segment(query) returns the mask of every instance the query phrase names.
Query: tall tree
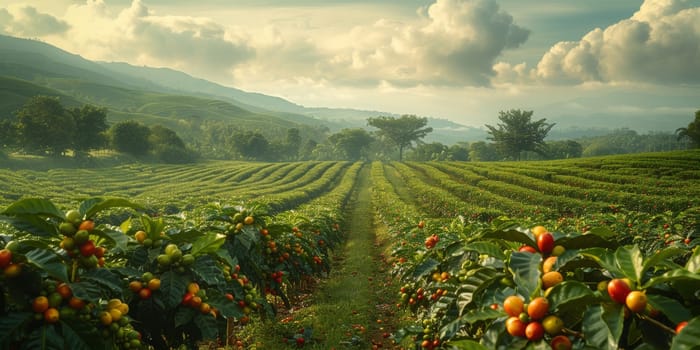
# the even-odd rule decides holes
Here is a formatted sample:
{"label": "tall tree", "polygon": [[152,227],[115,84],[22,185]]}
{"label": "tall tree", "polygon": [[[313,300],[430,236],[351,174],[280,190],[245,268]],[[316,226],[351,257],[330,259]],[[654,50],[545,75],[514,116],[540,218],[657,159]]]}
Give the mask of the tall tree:
{"label": "tall tree", "polygon": [[302,144],[302,139],[299,128],[290,128],[287,131],[284,147],[285,145],[285,151],[288,160],[298,160],[300,151]]}
{"label": "tall tree", "polygon": [[373,140],[372,137],[366,130],[359,128],[354,129],[344,129],[339,132],[329,136],[328,141],[331,145],[334,152],[335,156],[342,159],[356,161],[361,159],[365,155],[365,151],[370,145]]}
{"label": "tall tree", "polygon": [[73,148],[76,152],[76,156],[80,152],[86,152],[106,146],[106,137],[105,133],[108,129],[107,120],[107,112],[106,108],[100,108],[90,105],[84,105],[83,107],[70,109],[70,112],[75,121],[76,127],[75,137],[73,139]]}
{"label": "tall tree", "polygon": [[261,134],[262,133],[249,131],[241,131],[233,134],[233,148],[242,158],[252,160],[267,160],[269,155],[270,142]]}
{"label": "tall tree", "polygon": [[676,131],[679,140],[689,140],[693,148],[694,147],[700,147],[700,110],[695,112],[695,118],[687,127],[683,128],[678,128]]}
{"label": "tall tree", "polygon": [[542,119],[535,121],[530,120],[534,111],[522,111],[518,109],[513,109],[505,112],[500,110],[499,115],[500,123],[495,127],[487,124],[488,132],[491,136],[487,139],[494,141],[498,149],[505,155],[513,159],[519,160],[521,152],[526,151],[532,151],[543,155],[545,151],[545,144],[544,139],[555,124],[546,123],[546,119]]}
{"label": "tall tree", "polygon": [[29,99],[21,109],[17,112],[19,139],[20,145],[30,152],[38,152],[42,154],[48,152],[53,155],[58,155],[71,148],[73,138],[75,135],[76,126],[75,121],[71,114],[64,108],[56,97],[42,96],[36,96]]}
{"label": "tall tree", "polygon": [[383,116],[368,119],[368,125],[372,126],[379,129],[379,135],[388,139],[399,148],[399,160],[401,161],[403,157],[403,152],[406,147],[410,147],[412,143],[421,139],[434,130],[430,127],[426,127],[428,120],[414,115],[404,115],[398,118]]}
{"label": "tall tree", "polygon": [[130,121],[119,122],[110,129],[111,140],[112,146],[115,150],[137,156],[145,155],[151,150],[149,138],[151,130],[148,127],[138,122],[130,120]]}

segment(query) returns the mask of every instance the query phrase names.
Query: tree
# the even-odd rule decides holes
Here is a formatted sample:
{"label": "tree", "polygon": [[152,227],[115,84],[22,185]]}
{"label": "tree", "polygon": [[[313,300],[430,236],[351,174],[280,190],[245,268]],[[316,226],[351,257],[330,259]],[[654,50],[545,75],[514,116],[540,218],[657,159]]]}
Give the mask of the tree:
{"label": "tree", "polygon": [[239,155],[245,159],[256,160],[266,160],[269,153],[270,144],[266,138],[259,132],[245,131],[241,131],[233,134],[233,148]]}
{"label": "tree", "polygon": [[18,132],[17,128],[17,124],[10,120],[0,120],[0,148],[11,147],[16,145],[17,141],[17,136]]}
{"label": "tree", "polygon": [[298,160],[300,151],[302,144],[302,138],[300,134],[300,130],[297,128],[291,128],[287,130],[287,133],[284,146],[285,146],[285,152],[288,160]]}
{"label": "tree", "polygon": [[684,128],[677,128],[676,133],[679,140],[686,140],[690,141],[692,147],[700,147],[700,110],[695,112],[695,119]]}
{"label": "tree", "polygon": [[449,155],[449,160],[456,161],[469,161],[469,145],[465,143],[460,143],[450,146],[448,151]]}
{"label": "tree", "polygon": [[107,110],[104,108],[100,108],[90,105],[84,105],[83,107],[70,109],[70,113],[75,121],[76,131],[73,141],[73,148],[77,155],[80,152],[87,152],[91,150],[100,148],[106,146],[106,136],[104,133],[108,130],[107,119]]}
{"label": "tree", "polygon": [[492,143],[487,143],[483,141],[478,141],[470,144],[469,158],[474,161],[494,161],[499,159],[498,152],[495,145]]}
{"label": "tree", "polygon": [[581,157],[583,150],[582,145],[575,141],[571,140],[563,140],[561,141],[556,141],[547,143],[548,154],[548,158],[553,159],[560,159],[577,158]]}
{"label": "tree", "polygon": [[149,138],[151,131],[148,127],[138,122],[129,120],[129,121],[119,122],[110,129],[111,141],[112,147],[117,151],[137,156],[146,155],[150,150],[150,145]]}
{"label": "tree", "polygon": [[399,148],[399,162],[403,157],[403,149],[411,146],[413,142],[420,140],[433,130],[431,127],[426,127],[428,121],[427,118],[421,118],[414,115],[404,115],[399,118],[383,116],[368,119],[368,125],[372,126],[379,129],[378,135],[388,139]]}
{"label": "tree", "polygon": [[506,112],[500,110],[499,115],[500,123],[495,127],[487,124],[488,132],[491,136],[487,139],[494,141],[498,149],[507,157],[518,160],[520,159],[520,153],[524,151],[532,151],[541,154],[545,154],[545,144],[544,139],[555,124],[550,124],[546,123],[546,119],[541,119],[537,121],[531,121],[533,111],[524,111],[513,109]]}
{"label": "tree", "polygon": [[360,128],[354,129],[344,129],[339,132],[329,136],[328,141],[332,147],[334,155],[338,158],[355,161],[360,160],[365,155],[365,151],[372,142],[373,140],[372,136],[365,130]]}
{"label": "tree", "polygon": [[75,135],[76,126],[75,121],[71,114],[66,111],[57,98],[46,96],[36,96],[29,99],[21,109],[17,112],[18,122],[18,136],[20,145],[30,152],[37,152],[41,154],[48,152],[49,154],[58,155],[71,148],[73,144],[73,139]]}
{"label": "tree", "polygon": [[413,152],[409,154],[411,160],[422,161],[438,161],[445,160],[449,157],[448,151],[448,147],[442,143],[436,142],[431,143],[424,143],[417,145]]}
{"label": "tree", "polygon": [[193,159],[193,154],[187,149],[183,140],[177,135],[175,131],[161,125],[155,125],[150,128],[149,142],[155,156],[161,161],[167,163],[177,163],[179,164],[191,162]]}

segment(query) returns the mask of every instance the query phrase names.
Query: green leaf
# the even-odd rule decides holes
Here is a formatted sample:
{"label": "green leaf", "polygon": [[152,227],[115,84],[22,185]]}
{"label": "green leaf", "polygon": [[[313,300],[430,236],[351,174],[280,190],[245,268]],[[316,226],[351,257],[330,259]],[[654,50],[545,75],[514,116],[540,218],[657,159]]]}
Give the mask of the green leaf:
{"label": "green leaf", "polygon": [[223,273],[214,260],[211,256],[207,255],[202,255],[197,257],[193,266],[192,265],[192,270],[198,280],[206,283],[211,286],[218,286],[223,287],[226,283],[224,278]]}
{"label": "green leaf", "polygon": [[131,229],[132,225],[132,219],[130,216],[129,218],[122,222],[119,226],[120,231],[125,235]]}
{"label": "green leaf", "polygon": [[58,219],[65,219],[65,214],[56,207],[50,200],[42,198],[27,198],[15,202],[6,208],[2,213],[2,214],[10,216],[20,216],[24,215],[41,216],[46,216]]}
{"label": "green leaf", "polygon": [[700,271],[700,245],[694,248],[692,256],[690,257],[685,266],[687,270],[693,273],[699,273]]}
{"label": "green leaf", "polygon": [[556,244],[561,245],[567,249],[581,249],[598,247],[601,248],[613,248],[617,247],[617,243],[613,240],[607,238],[603,236],[593,233],[580,234],[576,233],[556,238]]}
{"label": "green leaf", "polygon": [[185,325],[192,321],[195,315],[199,312],[193,308],[189,307],[178,307],[175,313],[174,318],[174,327],[177,328]]}
{"label": "green leaf", "polygon": [[25,312],[12,312],[8,313],[4,313],[2,317],[0,317],[0,345],[1,345],[10,338],[17,335],[16,333],[21,331],[22,327],[25,323],[30,322],[33,318],[33,313]]}
{"label": "green leaf", "polygon": [[588,231],[586,235],[593,235],[605,238],[615,238],[617,235],[617,233],[604,226],[598,226],[592,228]]}
{"label": "green leaf", "polygon": [[530,300],[540,288],[541,278],[541,273],[539,266],[541,259],[541,255],[536,253],[522,252],[512,252],[508,266],[508,267],[513,275],[513,280],[516,285],[516,291]]}
{"label": "green leaf", "polygon": [[514,229],[507,230],[499,230],[489,231],[485,232],[482,238],[487,238],[499,240],[503,240],[522,243],[529,246],[536,247],[536,243],[532,234],[527,231],[522,231]]}
{"label": "green leaf", "polygon": [[648,303],[655,309],[659,311],[671,320],[672,322],[677,323],[691,319],[691,312],[677,300],[662,295],[654,294],[647,294]]}
{"label": "green leaf", "polygon": [[642,254],[638,246],[630,246],[620,247],[616,250],[615,255],[617,265],[624,276],[630,278],[632,281],[640,283],[642,279],[643,269],[644,263]]}
{"label": "green leaf", "polygon": [[603,350],[617,350],[619,341],[622,334],[624,317],[624,311],[622,305],[616,304],[604,304],[600,305],[594,305],[589,307],[584,314],[582,329],[587,346]]}
{"label": "green leaf", "polygon": [[700,317],[696,317],[690,320],[689,319],[687,326],[684,327],[681,332],[674,336],[671,345],[671,350],[684,350],[697,349],[700,344]]}
{"label": "green leaf", "polygon": [[88,218],[92,218],[99,212],[108,209],[117,207],[130,208],[138,210],[142,210],[146,209],[142,206],[134,203],[125,199],[117,198],[109,198],[105,199],[101,198],[92,198],[86,200],[82,202],[78,210]]}
{"label": "green leaf", "polygon": [[102,292],[101,288],[92,282],[88,282],[81,280],[80,282],[70,283],[69,285],[73,295],[77,297],[86,301],[90,301],[95,302],[99,300],[102,296]]}
{"label": "green leaf", "polygon": [[[61,330],[64,340],[65,345],[67,349],[86,350],[105,348],[105,344],[101,341],[104,339],[98,331],[93,325],[86,323],[73,321],[70,323],[61,321]],[[79,323],[74,325],[73,322]]]}
{"label": "green leaf", "polygon": [[166,309],[170,309],[174,308],[181,303],[182,299],[187,287],[189,280],[185,275],[180,275],[173,271],[167,271],[161,275],[161,285],[160,290],[162,293],[164,304]]}
{"label": "green leaf", "polygon": [[26,215],[8,216],[0,218],[8,222],[19,231],[25,231],[40,237],[58,237],[59,235],[57,225],[41,216],[28,214]]}
{"label": "green leaf", "polygon": [[588,249],[579,250],[579,254],[584,257],[594,261],[599,264],[603,268],[608,270],[613,276],[618,277],[623,277],[624,273],[620,270],[617,264],[614,254],[607,249],[599,248],[588,248]]}
{"label": "green leaf", "polygon": [[484,308],[472,310],[463,315],[461,318],[465,323],[472,324],[476,322],[483,321],[492,320],[504,316],[503,312],[498,310],[494,310],[485,306]]}
{"label": "green leaf", "polygon": [[504,255],[503,250],[499,245],[489,242],[472,242],[464,246],[464,250],[469,251],[474,251],[481,255],[481,254],[485,254],[490,256],[502,260],[506,259],[505,253]]}
{"label": "green leaf", "polygon": [[225,242],[226,236],[219,234],[213,233],[209,233],[196,240],[193,244],[191,254],[196,256],[202,254],[216,253],[223,244]]}
{"label": "green leaf", "polygon": [[467,339],[461,340],[449,341],[446,343],[451,349],[464,350],[489,350],[479,343],[475,341]]}
{"label": "green leaf", "polygon": [[656,285],[664,283],[672,283],[681,281],[685,281],[700,282],[700,274],[691,272],[687,270],[682,268],[678,268],[667,272],[660,276],[654,277],[642,286],[643,290]]}
{"label": "green leaf", "polygon": [[106,231],[98,230],[94,230],[92,234],[96,234],[101,237],[106,238],[114,244],[114,248],[123,251],[127,251],[127,247],[129,240],[128,236],[126,236],[123,232],[115,230],[104,230]]}
{"label": "green leaf", "polygon": [[436,260],[431,258],[429,258],[417,265],[413,271],[412,276],[414,279],[418,279],[422,277],[431,273],[435,268],[439,266],[440,263]]}
{"label": "green leaf", "polygon": [[208,293],[208,303],[219,311],[223,317],[228,318],[234,317],[236,318],[240,318],[244,316],[244,314],[235,302],[227,299],[223,294],[219,293],[218,294],[216,290],[212,290],[212,292]]}
{"label": "green leaf", "polygon": [[453,320],[444,326],[440,328],[439,335],[440,339],[452,339],[459,331],[463,327],[464,323],[462,319],[458,318]]}
{"label": "green leaf", "polygon": [[53,251],[44,249],[33,249],[25,254],[28,264],[32,265],[41,271],[42,270],[49,274],[49,276],[53,277],[61,281],[68,281],[68,274],[66,265],[64,263],[62,258]]}
{"label": "green leaf", "polygon": [[493,269],[485,267],[474,269],[468,272],[467,278],[463,283],[462,281],[456,293],[457,297],[457,303],[460,315],[464,313],[465,308],[474,301],[475,295],[482,291],[495,280],[503,277],[503,274]]}
{"label": "green leaf", "polygon": [[547,294],[547,298],[550,303],[550,310],[557,310],[567,308],[574,304],[583,305],[587,305],[589,301],[595,300],[596,298],[593,291],[588,286],[581,282],[577,281],[563,281],[553,287]]}
{"label": "green leaf", "polygon": [[82,273],[80,277],[80,283],[90,283],[101,288],[104,292],[103,295],[116,295],[122,293],[122,282],[118,275],[107,269],[101,268],[97,269],[93,269]]}
{"label": "green leaf", "polygon": [[194,318],[194,322],[200,330],[203,340],[216,340],[218,336],[218,329],[216,319],[212,315],[206,314],[197,313]]}
{"label": "green leaf", "polygon": [[656,266],[661,264],[664,260],[668,260],[678,256],[684,255],[687,251],[687,250],[675,247],[667,247],[659,252],[652,255],[646,259],[643,264],[643,273],[649,269]]}

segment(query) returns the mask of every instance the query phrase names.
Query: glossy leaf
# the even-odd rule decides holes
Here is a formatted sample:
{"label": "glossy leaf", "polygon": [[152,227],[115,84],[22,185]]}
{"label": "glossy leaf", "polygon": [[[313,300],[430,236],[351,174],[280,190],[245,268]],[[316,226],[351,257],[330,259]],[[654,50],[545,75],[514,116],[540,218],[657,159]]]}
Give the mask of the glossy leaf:
{"label": "glossy leaf", "polygon": [[686,350],[697,349],[698,345],[700,345],[700,317],[696,317],[690,320],[689,320],[687,325],[683,328],[681,332],[674,336],[672,341],[670,350]]}
{"label": "glossy leaf", "polygon": [[463,314],[467,306],[474,301],[474,296],[487,287],[494,280],[502,278],[503,274],[493,269],[484,267],[469,271],[469,275],[465,281],[460,283],[460,285],[456,293],[457,295],[457,302],[459,314]]}
{"label": "glossy leaf", "polygon": [[33,249],[25,254],[29,264],[34,266],[39,270],[43,270],[50,276],[64,282],[68,281],[69,278],[67,269],[61,257],[51,250],[43,249]]}
{"label": "glossy leaf", "polygon": [[513,280],[516,285],[516,291],[527,298],[528,300],[534,296],[535,292],[540,289],[541,277],[541,273],[539,266],[541,259],[541,255],[537,253],[521,252],[512,252],[508,266],[508,267],[513,275]]}
{"label": "glossy leaf", "polygon": [[26,215],[50,217],[58,219],[65,219],[65,214],[54,205],[50,200],[42,198],[28,198],[26,199],[22,199],[15,202],[8,206],[1,214],[11,216],[19,216]]}
{"label": "glossy leaf", "polygon": [[446,343],[451,349],[464,350],[487,350],[487,348],[479,343],[475,341],[466,339],[462,339],[464,340],[460,340],[450,341]]}
{"label": "glossy leaf", "polygon": [[120,207],[123,208],[130,208],[140,210],[146,209],[138,204],[132,202],[128,200],[120,198],[92,198],[86,200],[82,202],[79,208],[79,211],[84,214],[86,218],[92,218],[99,212],[107,209]]}
{"label": "glossy leaf", "polygon": [[173,271],[167,271],[161,275],[161,284],[160,291],[162,292],[164,304],[167,309],[173,308],[180,304],[183,296],[187,288],[187,284],[190,282],[188,278]]}
{"label": "glossy leaf", "polygon": [[618,268],[625,275],[623,276],[629,278],[635,282],[641,282],[643,273],[644,263],[642,254],[638,246],[633,246],[619,247],[615,252],[615,257]]}
{"label": "glossy leaf", "polygon": [[196,256],[201,254],[205,254],[216,253],[223,244],[225,242],[226,236],[220,234],[210,233],[211,234],[205,235],[198,239],[193,243],[191,254]]}
{"label": "glossy leaf", "polygon": [[647,294],[648,303],[654,308],[660,312],[668,317],[672,322],[677,323],[690,319],[691,315],[689,310],[681,304],[678,300],[667,297],[662,295],[654,294]]}
{"label": "glossy leaf", "polygon": [[556,285],[548,292],[547,297],[550,304],[550,310],[556,310],[566,308],[572,304],[585,305],[596,299],[593,291],[584,283],[576,281],[565,281]]}
{"label": "glossy leaf", "polygon": [[622,306],[618,304],[603,304],[601,305],[594,305],[589,307],[584,314],[582,330],[587,346],[603,350],[617,350],[619,341],[623,331],[624,311]]}

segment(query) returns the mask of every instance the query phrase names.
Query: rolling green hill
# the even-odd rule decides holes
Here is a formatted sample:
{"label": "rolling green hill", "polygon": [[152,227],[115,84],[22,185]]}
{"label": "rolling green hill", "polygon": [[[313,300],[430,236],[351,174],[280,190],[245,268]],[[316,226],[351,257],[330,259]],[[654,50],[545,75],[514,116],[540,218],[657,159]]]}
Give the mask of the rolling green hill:
{"label": "rolling green hill", "polygon": [[[210,120],[229,121],[239,126],[260,131],[267,136],[279,135],[280,130],[296,127],[302,130],[302,135],[319,140],[324,137],[319,131],[324,127],[333,132],[345,128],[366,127],[366,119],[373,116],[389,114],[383,112],[321,108],[307,108],[277,97],[248,92],[193,77],[184,73],[165,68],[137,67],[122,63],[93,62],[42,42],[0,35],[0,76],[7,80],[0,95],[0,118],[10,118],[27,98],[39,94],[60,96],[63,103],[69,106],[88,103],[108,108],[108,121],[111,123],[127,119],[135,119],[147,124],[163,124],[183,135],[191,133],[193,124]],[[425,140],[452,143],[465,140],[465,127],[445,120],[430,119],[429,123],[436,130]]]}

